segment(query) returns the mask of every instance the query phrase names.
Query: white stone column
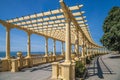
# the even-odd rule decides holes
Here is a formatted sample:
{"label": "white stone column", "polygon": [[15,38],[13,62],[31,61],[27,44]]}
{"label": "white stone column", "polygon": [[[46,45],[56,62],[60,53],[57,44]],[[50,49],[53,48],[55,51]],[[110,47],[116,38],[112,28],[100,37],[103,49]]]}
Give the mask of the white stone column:
{"label": "white stone column", "polygon": [[56,41],[57,40],[53,39],[53,56],[56,56]]}
{"label": "white stone column", "polygon": [[85,38],[83,36],[83,42],[82,49],[82,53],[81,60],[84,65],[86,65],[86,61],[85,50],[86,50],[85,47]]}
{"label": "white stone column", "polygon": [[48,37],[45,37],[45,57],[49,56],[48,55]]}
{"label": "white stone column", "polygon": [[74,53],[75,51],[75,43],[74,45]]}
{"label": "white stone column", "polygon": [[71,55],[73,52],[73,45],[71,43]]}
{"label": "white stone column", "polygon": [[90,43],[90,53],[89,53],[91,57],[92,53],[92,47]]}
{"label": "white stone column", "polygon": [[64,55],[64,42],[60,42],[62,43],[61,48],[61,55]]}
{"label": "white stone column", "polygon": [[30,58],[31,56],[31,37],[30,39],[31,33],[27,32],[28,37],[27,44],[27,58]]}
{"label": "white stone column", "polygon": [[90,44],[88,44],[87,47],[87,54],[89,61],[91,56],[90,51]]}
{"label": "white stone column", "polygon": [[82,50],[82,57],[86,56],[85,55],[85,43],[83,38]]}
{"label": "white stone column", "polygon": [[79,37],[78,30],[76,31],[75,40],[75,50],[76,54],[79,54]]}
{"label": "white stone column", "polygon": [[66,34],[65,38],[66,44],[66,49],[65,58],[65,62],[71,62],[71,31],[70,24],[70,20],[67,20],[66,23]]}
{"label": "white stone column", "polygon": [[95,48],[93,46],[93,56],[95,56]]}
{"label": "white stone column", "polygon": [[89,44],[87,44],[86,49],[87,56],[89,56]]}
{"label": "white stone column", "polygon": [[8,27],[6,27],[6,59],[10,59],[10,28]]}
{"label": "white stone column", "polygon": [[84,49],[85,55],[86,57],[87,55],[87,44],[85,40],[84,46],[85,44],[84,48],[85,50]]}
{"label": "white stone column", "polygon": [[79,53],[81,56],[81,45],[79,45]]}

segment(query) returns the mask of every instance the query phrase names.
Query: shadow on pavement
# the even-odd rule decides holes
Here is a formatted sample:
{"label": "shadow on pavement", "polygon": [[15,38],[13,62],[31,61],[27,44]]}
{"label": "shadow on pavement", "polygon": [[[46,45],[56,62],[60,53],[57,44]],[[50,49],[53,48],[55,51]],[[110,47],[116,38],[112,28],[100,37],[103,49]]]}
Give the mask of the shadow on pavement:
{"label": "shadow on pavement", "polygon": [[[108,67],[104,62],[101,57],[96,57],[96,58],[93,63],[92,62],[93,67],[89,67],[87,68],[88,70],[88,77],[87,78],[91,77],[92,76],[96,76],[97,74],[98,78],[103,79],[104,79],[104,74],[114,74],[116,73],[112,73],[114,72],[109,68]],[[95,65],[96,65],[96,66],[95,67]]]}
{"label": "shadow on pavement", "polygon": [[38,70],[43,70],[48,71],[52,71],[51,68],[51,64],[49,65],[47,65],[40,67],[35,68],[30,71],[31,72]]}
{"label": "shadow on pavement", "polygon": [[[52,71],[52,67],[51,63],[46,63],[48,64],[44,64],[32,67],[33,68],[25,68],[20,71],[21,72],[27,72],[25,71],[33,72],[38,70],[51,71]],[[58,61],[61,63],[65,61],[63,60]]]}
{"label": "shadow on pavement", "polygon": [[116,55],[118,56],[112,56],[108,58],[115,59],[120,58],[120,55]]}
{"label": "shadow on pavement", "polygon": [[99,56],[97,59],[97,68],[98,74],[97,72],[98,77],[103,79],[104,77],[103,78],[103,74],[99,61]]}
{"label": "shadow on pavement", "polygon": [[28,71],[33,72],[38,70],[51,71],[52,71],[51,64],[47,65],[38,66],[30,68],[25,68],[20,71],[20,72],[24,72]]}

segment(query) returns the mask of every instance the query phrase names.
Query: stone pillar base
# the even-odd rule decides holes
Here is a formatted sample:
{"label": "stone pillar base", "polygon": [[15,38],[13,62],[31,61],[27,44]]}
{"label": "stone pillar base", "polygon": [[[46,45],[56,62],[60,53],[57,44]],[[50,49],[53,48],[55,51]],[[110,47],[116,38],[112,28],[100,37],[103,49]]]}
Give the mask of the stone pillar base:
{"label": "stone pillar base", "polygon": [[46,55],[45,53],[44,57],[48,57],[47,53]]}
{"label": "stone pillar base", "polygon": [[65,63],[61,63],[62,69],[62,76],[63,80],[75,80],[75,64],[70,62],[71,63],[63,62]]}
{"label": "stone pillar base", "polygon": [[17,72],[18,70],[18,60],[16,59],[12,59],[11,62],[11,68],[12,66],[11,72]]}
{"label": "stone pillar base", "polygon": [[28,61],[26,63],[27,67],[32,67],[33,65],[33,63],[32,58],[30,58],[26,57],[26,61]]}
{"label": "stone pillar base", "polygon": [[53,55],[53,61],[56,61],[56,55]]}
{"label": "stone pillar base", "polygon": [[46,63],[49,62],[48,58],[50,57],[46,56],[43,56],[45,57],[45,61]]}
{"label": "stone pillar base", "polygon": [[11,70],[11,66],[10,59],[5,59],[7,58],[3,59],[2,60],[2,71],[10,71]]}
{"label": "stone pillar base", "polygon": [[52,80],[57,79],[58,79],[59,67],[58,69],[59,62],[53,62],[52,65]]}
{"label": "stone pillar base", "polygon": [[75,63],[69,62],[65,62],[60,64],[59,62],[55,62],[53,63],[52,64],[52,80],[75,80]]}
{"label": "stone pillar base", "polygon": [[19,70],[23,68],[23,60],[21,59],[17,59],[18,61],[18,66]]}
{"label": "stone pillar base", "polygon": [[86,58],[87,57],[83,56],[81,58],[82,63],[85,65],[86,65]]}

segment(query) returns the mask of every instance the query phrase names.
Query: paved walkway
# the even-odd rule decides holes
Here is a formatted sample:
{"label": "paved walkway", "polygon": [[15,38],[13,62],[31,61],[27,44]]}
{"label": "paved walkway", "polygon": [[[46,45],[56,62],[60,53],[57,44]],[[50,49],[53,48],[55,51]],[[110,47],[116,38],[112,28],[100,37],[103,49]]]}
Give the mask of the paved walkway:
{"label": "paved walkway", "polygon": [[[116,54],[118,55],[114,54],[107,54],[109,55],[100,56],[102,57],[97,57],[93,60],[91,65],[90,65],[88,69],[89,77],[85,80],[120,80],[120,55]],[[45,64],[30,68],[26,68],[24,69],[20,72],[10,73],[12,72],[0,72],[0,80],[49,80],[51,76],[52,69],[51,68],[51,64],[49,63],[47,64]]]}
{"label": "paved walkway", "polygon": [[93,60],[91,65],[89,66],[88,71],[88,75],[89,77],[85,80],[120,80],[120,55],[118,54],[109,54],[105,55],[102,56],[98,57],[97,57]]}
{"label": "paved walkway", "polygon": [[[0,72],[0,80],[50,80],[52,73],[52,67],[51,63],[46,63],[48,64],[44,64],[30,68],[27,68],[23,69],[19,72],[11,73],[13,72]],[[60,62],[60,63],[64,61],[65,60],[62,60],[58,62]]]}
{"label": "paved walkway", "polygon": [[10,73],[12,72],[0,72],[0,80],[47,80],[51,77],[51,73],[52,69],[51,68],[51,64],[49,63],[47,64],[45,64],[30,68],[26,68],[24,69],[20,72]]}

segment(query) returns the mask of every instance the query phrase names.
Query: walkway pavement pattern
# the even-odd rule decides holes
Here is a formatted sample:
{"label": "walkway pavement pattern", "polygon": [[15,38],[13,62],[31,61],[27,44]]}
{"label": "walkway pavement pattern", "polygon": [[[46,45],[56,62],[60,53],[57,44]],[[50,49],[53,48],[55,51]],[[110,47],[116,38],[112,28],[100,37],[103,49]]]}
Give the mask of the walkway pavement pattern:
{"label": "walkway pavement pattern", "polygon": [[20,72],[10,73],[12,72],[0,72],[0,80],[46,80],[51,77],[51,70],[52,72],[51,64],[49,63],[47,64],[45,64],[30,68],[26,68],[24,69]]}
{"label": "walkway pavement pattern", "polygon": [[[118,54],[109,54],[107,55],[102,56],[98,57],[97,57],[93,60],[88,69],[88,75],[89,77],[85,80],[120,80],[120,55]],[[24,69],[20,72],[10,73],[12,72],[0,72],[0,80],[49,80],[51,76],[51,70],[52,72],[51,65],[50,63],[47,64],[45,64],[30,68],[26,68]]]}
{"label": "walkway pavement pattern", "polygon": [[103,56],[97,57],[92,61],[92,65],[91,63],[88,69],[88,78],[85,80],[120,80],[120,54],[108,54]]}

